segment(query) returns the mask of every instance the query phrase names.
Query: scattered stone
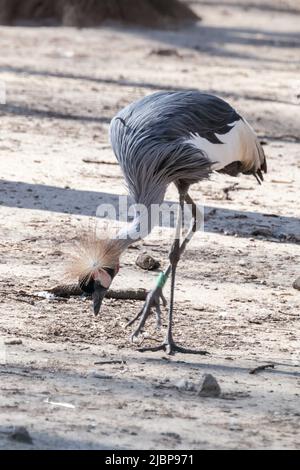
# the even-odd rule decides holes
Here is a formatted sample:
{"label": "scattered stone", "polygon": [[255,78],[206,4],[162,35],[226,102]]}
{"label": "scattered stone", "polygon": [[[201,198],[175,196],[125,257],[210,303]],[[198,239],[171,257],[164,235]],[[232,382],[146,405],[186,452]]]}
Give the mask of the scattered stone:
{"label": "scattered stone", "polygon": [[25,427],[21,426],[20,427],[16,427],[9,437],[13,440],[19,442],[27,444],[33,444],[33,441],[29,433]]}
{"label": "scattered stone", "polygon": [[247,398],[249,398],[251,395],[249,393],[245,392],[241,392],[237,391],[238,392],[221,393],[223,394],[220,396],[221,399],[230,401],[234,401],[238,399]]}
{"label": "scattered stone", "polygon": [[294,289],[300,290],[300,277],[298,277],[293,283],[292,285]]}
{"label": "scattered stone", "polygon": [[248,279],[250,279],[254,280],[258,278],[259,277],[255,274],[253,273],[248,275]]}
{"label": "scattered stone", "polygon": [[167,438],[178,441],[179,442],[181,442],[181,436],[178,434],[174,432],[162,432],[161,435]]}
{"label": "scattered stone", "polygon": [[137,266],[145,270],[151,271],[149,270],[154,270],[160,267],[160,262],[156,260],[150,255],[143,253],[139,255],[135,262]]}
{"label": "scattered stone", "polygon": [[203,378],[200,383],[199,387],[197,391],[197,395],[203,397],[219,397],[221,394],[221,389],[216,379],[213,375],[209,374],[205,374]]}
{"label": "scattered stone", "polygon": [[156,55],[166,57],[173,56],[180,57],[180,55],[177,50],[178,49],[166,48],[158,48],[160,49],[155,49],[151,50],[150,55]]}
{"label": "scattered stone", "polygon": [[20,345],[22,344],[22,340],[20,339],[14,338],[16,339],[8,339],[4,341],[4,344],[7,345]]}
{"label": "scattered stone", "polygon": [[272,237],[273,235],[272,231],[270,229],[266,228],[257,228],[252,231],[251,234],[255,236]]}

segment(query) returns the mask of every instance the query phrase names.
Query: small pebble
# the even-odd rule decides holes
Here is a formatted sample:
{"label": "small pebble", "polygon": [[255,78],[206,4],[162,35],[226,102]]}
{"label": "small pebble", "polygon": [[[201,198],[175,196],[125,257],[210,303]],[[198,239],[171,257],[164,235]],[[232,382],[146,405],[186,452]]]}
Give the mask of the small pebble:
{"label": "small pebble", "polygon": [[220,396],[221,392],[221,389],[217,381],[213,375],[209,374],[205,374],[203,378],[200,383],[197,393],[198,396],[205,397],[216,397]]}
{"label": "small pebble", "polygon": [[32,444],[34,442],[33,441],[29,433],[25,427],[21,426],[20,427],[16,427],[9,437],[13,440],[19,442],[28,444]]}
{"label": "small pebble", "polygon": [[267,228],[256,228],[258,229],[254,229],[251,234],[255,236],[271,237],[273,234],[271,230]]}
{"label": "small pebble", "polygon": [[22,344],[22,340],[20,339],[16,339],[17,338],[13,339],[8,339],[4,341],[4,344],[7,345],[20,345]]}
{"label": "small pebble", "polygon": [[293,283],[292,285],[294,289],[300,290],[300,277],[298,277]]}
{"label": "small pebble", "polygon": [[160,262],[157,260],[156,260],[150,255],[143,253],[137,257],[136,262],[135,262],[137,266],[145,270],[151,271],[149,270],[154,270],[160,267]]}
{"label": "small pebble", "polygon": [[170,439],[177,440],[175,441],[181,442],[181,436],[178,434],[174,432],[162,432],[161,435]]}

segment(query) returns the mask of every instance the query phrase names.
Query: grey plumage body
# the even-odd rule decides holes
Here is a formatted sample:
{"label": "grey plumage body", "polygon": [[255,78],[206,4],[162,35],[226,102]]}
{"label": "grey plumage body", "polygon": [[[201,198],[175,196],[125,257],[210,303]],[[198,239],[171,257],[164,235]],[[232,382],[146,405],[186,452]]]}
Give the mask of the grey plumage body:
{"label": "grey plumage body", "polygon": [[[209,143],[219,147],[227,144],[222,144],[222,136],[232,131],[232,126],[238,121],[243,121],[240,115],[227,103],[216,96],[196,91],[185,91],[181,92],[157,92],[127,106],[112,120],[110,128],[110,138],[113,149],[122,169],[131,195],[136,203],[140,203],[148,206],[153,203],[160,203],[163,199],[167,186],[172,182],[179,183],[188,186],[202,179],[208,178],[213,169],[214,160],[209,157],[204,148],[197,147],[188,142],[191,135],[198,135]],[[245,162],[237,160],[238,165],[224,163],[221,172],[228,166],[228,172],[234,175],[241,171],[256,173],[265,168],[265,160],[262,148],[256,140],[260,166],[253,160],[250,166]]]}

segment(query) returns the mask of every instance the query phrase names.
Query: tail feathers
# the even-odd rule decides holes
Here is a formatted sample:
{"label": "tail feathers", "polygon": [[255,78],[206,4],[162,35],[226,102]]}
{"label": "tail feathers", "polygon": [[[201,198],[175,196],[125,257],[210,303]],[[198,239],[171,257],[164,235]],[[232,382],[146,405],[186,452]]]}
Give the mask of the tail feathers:
{"label": "tail feathers", "polygon": [[257,150],[259,155],[260,165],[260,170],[264,172],[265,173],[267,173],[267,168],[266,157],[262,146],[256,136],[256,140]]}
{"label": "tail feathers", "polygon": [[217,170],[218,172],[227,174],[231,176],[236,176],[241,173],[254,176],[260,185],[264,179],[263,174],[267,172],[267,167],[265,153],[254,131],[248,123],[244,119],[239,126],[234,148],[238,149],[234,161],[233,161],[222,168]]}

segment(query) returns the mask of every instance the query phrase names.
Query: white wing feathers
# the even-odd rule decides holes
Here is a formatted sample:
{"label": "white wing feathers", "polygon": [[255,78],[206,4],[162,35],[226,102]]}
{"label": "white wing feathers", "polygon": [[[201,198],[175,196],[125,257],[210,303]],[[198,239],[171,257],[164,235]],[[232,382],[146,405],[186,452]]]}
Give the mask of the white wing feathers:
{"label": "white wing feathers", "polygon": [[255,171],[261,168],[264,162],[264,154],[256,135],[252,128],[247,121],[242,119],[229,124],[231,127],[230,131],[225,134],[215,134],[221,143],[213,143],[197,134],[193,134],[184,142],[190,144],[204,152],[212,163],[214,161],[213,170],[221,170],[233,162],[239,161],[242,162],[245,171],[252,169]]}

